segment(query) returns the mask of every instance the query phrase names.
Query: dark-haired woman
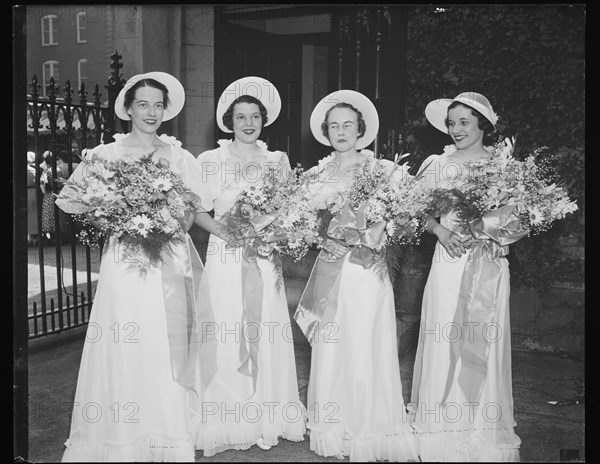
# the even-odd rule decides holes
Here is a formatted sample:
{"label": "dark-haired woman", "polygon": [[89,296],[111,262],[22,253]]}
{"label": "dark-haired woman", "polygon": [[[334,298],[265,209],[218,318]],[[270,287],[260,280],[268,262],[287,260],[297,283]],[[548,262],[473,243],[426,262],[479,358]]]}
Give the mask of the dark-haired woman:
{"label": "dark-haired woman", "polygon": [[[195,461],[195,452],[191,428],[189,394],[195,387],[194,382],[179,375],[182,366],[195,367],[197,363],[187,364],[186,353],[195,349],[185,341],[183,345],[173,344],[177,321],[188,317],[190,308],[183,291],[186,279],[177,269],[194,267],[193,279],[202,279],[202,264],[188,235],[179,243],[174,243],[172,249],[163,256],[163,265],[150,265],[144,274],[135,266],[136,259],[144,259],[143,255],[127,256],[114,235],[109,237],[103,251],[98,284],[89,321],[79,372],[72,415],[71,428],[62,461],[70,462]],[[131,131],[127,134],[115,134],[115,142],[89,149],[86,157],[94,154],[109,161],[122,160],[135,163],[143,156],[152,154],[153,161],[167,160],[172,170],[180,174],[188,187],[198,192],[198,173],[193,155],[180,147],[181,143],[165,135],[157,136],[161,122],[176,117],[183,107],[185,95],[183,87],[175,77],[163,72],[151,72],[132,77],[120,92],[115,103],[115,112],[122,120],[131,120]],[[66,184],[57,201],[59,207],[79,192],[74,184]],[[87,182],[86,163],[81,163],[71,176],[70,181]],[[187,230],[190,224],[180,223]]]}
{"label": "dark-haired woman", "polygon": [[[207,457],[229,449],[244,450],[256,445],[265,450],[278,444],[278,437],[293,441],[304,440],[306,411],[299,399],[292,333],[284,284],[277,279],[282,275],[281,265],[266,258],[249,254],[243,247],[229,248],[221,237],[211,233],[207,250],[206,266],[210,284],[212,305],[215,315],[215,323],[211,330],[216,339],[217,371],[196,410],[197,436],[196,445]],[[276,120],[281,107],[281,101],[275,86],[265,79],[249,76],[231,83],[220,97],[216,113],[216,121],[222,132],[233,133],[233,140],[219,140],[219,148],[202,153],[196,160],[203,176],[199,187],[205,210],[214,210],[214,217],[218,222],[233,205],[242,190],[260,185],[265,169],[275,169],[283,175],[290,169],[288,155],[279,151],[269,151],[264,143],[258,139],[263,128]]]}
{"label": "dark-haired woman", "polygon": [[[438,238],[430,272],[424,292],[420,333],[413,376],[411,409],[414,414],[413,426],[418,434],[421,461],[519,461],[520,439],[514,432],[513,400],[512,396],[509,297],[510,288],[508,264],[503,252],[493,256],[476,254],[471,237],[462,235],[454,212],[441,215],[440,221],[430,217],[427,230]],[[497,118],[488,99],[479,93],[465,92],[452,99],[441,99],[430,102],[425,111],[427,119],[437,129],[450,135],[454,144],[447,147],[442,155],[433,155],[426,159],[420,170],[430,188],[452,188],[453,177],[468,168],[470,164],[488,158],[487,140],[494,131]],[[492,272],[474,271],[481,267],[487,259],[492,266]]]}

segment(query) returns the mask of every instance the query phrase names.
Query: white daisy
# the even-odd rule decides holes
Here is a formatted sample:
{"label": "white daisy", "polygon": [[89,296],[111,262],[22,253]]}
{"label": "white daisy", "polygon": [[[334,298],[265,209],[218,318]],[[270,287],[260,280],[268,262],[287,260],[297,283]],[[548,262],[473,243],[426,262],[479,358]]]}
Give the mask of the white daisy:
{"label": "white daisy", "polygon": [[263,204],[266,200],[267,199],[265,195],[258,191],[248,192],[248,197],[251,203],[255,206],[259,206]]}
{"label": "white daisy", "polygon": [[143,215],[138,215],[134,217],[131,221],[136,232],[137,232],[144,237],[146,237],[151,227],[151,220],[147,216],[142,214]]}
{"label": "white daisy", "polygon": [[542,224],[544,220],[544,216],[542,212],[539,208],[535,207],[531,207],[533,208],[529,208],[529,219],[532,225],[540,225]]}
{"label": "white daisy", "polygon": [[155,180],[154,181],[152,185],[154,189],[165,192],[170,190],[173,186],[170,180],[166,178],[162,177],[160,177]]}

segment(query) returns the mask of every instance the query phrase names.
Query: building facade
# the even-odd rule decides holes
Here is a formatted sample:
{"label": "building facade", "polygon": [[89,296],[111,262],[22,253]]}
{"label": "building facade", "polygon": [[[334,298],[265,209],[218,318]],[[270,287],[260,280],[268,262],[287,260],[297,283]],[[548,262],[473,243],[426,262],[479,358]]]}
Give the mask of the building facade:
{"label": "building facade", "polygon": [[[89,95],[97,83],[106,102],[106,81],[111,72],[110,57],[116,50],[123,56],[121,73],[125,80],[137,73],[159,70],[171,73],[181,80],[186,90],[185,108],[175,121],[165,123],[160,130],[177,136],[194,155],[215,147],[215,141],[228,135],[219,132],[214,121],[215,100],[229,83],[242,76],[255,75],[272,80],[282,96],[283,106],[279,119],[267,128],[262,138],[274,149],[286,151],[293,163],[299,162],[308,168],[327,153],[327,149],[315,141],[310,132],[309,119],[313,107],[322,97],[339,88],[353,88],[361,91],[373,99],[381,110],[381,139],[376,142],[376,151],[393,154],[398,112],[392,107],[387,118],[383,102],[389,100],[399,76],[395,67],[389,67],[390,62],[402,62],[388,57],[381,62],[389,64],[376,69],[376,59],[402,50],[392,45],[398,39],[385,32],[384,8],[307,5],[303,6],[232,4],[228,5],[81,5],[28,6],[27,25],[27,76],[29,83],[35,74],[39,81],[47,84],[51,76],[62,86],[68,79],[75,88],[84,81]],[[41,94],[45,96],[46,88],[42,85]]]}
{"label": "building facade", "polygon": [[[583,105],[583,79],[573,81],[568,69],[583,70],[583,41],[577,30],[584,29],[584,10],[566,6],[468,6],[448,7],[392,5],[196,5],[31,5],[27,7],[27,80],[35,75],[47,82],[52,74],[60,84],[85,82],[88,90],[97,83],[106,98],[104,86],[111,71],[110,56],[117,50],[122,56],[124,80],[138,73],[161,70],[179,77],[186,90],[186,103],[179,117],[165,123],[160,130],[176,136],[194,156],[215,147],[217,139],[231,137],[219,131],[214,121],[216,102],[222,90],[239,76],[256,75],[272,80],[282,96],[283,109],[278,120],[263,131],[270,148],[287,151],[292,164],[299,162],[308,169],[329,152],[329,148],[316,143],[310,133],[309,118],[314,105],[324,96],[339,88],[359,90],[374,101],[380,116],[379,134],[373,148],[376,153],[389,158],[405,151],[405,123],[418,123],[429,100],[450,95],[444,90],[475,82],[487,95],[497,93],[494,105],[513,116],[519,130],[543,127],[555,128],[556,111],[549,111],[545,103],[556,101],[555,108]],[[418,320],[420,297],[430,259],[429,248],[421,247],[425,256],[402,268],[406,271],[396,297],[413,321]],[[533,289],[526,298],[514,292],[514,315],[533,314],[522,324],[536,334],[540,308],[547,305]],[[526,64],[551,55],[558,42],[568,44],[560,73],[540,73]],[[520,88],[523,81],[531,81],[532,95],[516,98],[498,91],[496,79],[511,88]],[[582,319],[577,311],[555,311],[569,319],[578,332],[572,345],[582,346]],[[469,38],[464,47],[456,47],[453,41],[438,40],[438,34],[459,29]],[[573,117],[568,126],[574,135],[582,133],[584,122]],[[575,308],[584,308],[578,286],[569,305]],[[539,34],[528,24],[554,28],[553,33]],[[503,40],[480,39],[481,24],[486,24],[485,32]],[[521,116],[512,108],[520,105],[521,112],[535,110],[536,117]],[[498,42],[506,48],[504,58],[498,58],[494,48]],[[552,344],[562,335],[545,329]],[[526,61],[518,61],[516,51],[529,44],[532,48],[519,53]],[[568,29],[561,24],[574,17]],[[484,44],[495,53],[480,51]],[[443,57],[456,53],[450,63]],[[583,140],[576,139],[575,147],[583,146]],[[557,62],[548,60],[549,66],[554,68]],[[564,87],[561,81],[576,83]],[[546,325],[553,319],[541,318]],[[575,258],[583,263],[582,253]],[[569,293],[560,288],[556,294]],[[465,46],[477,42],[477,48]]]}
{"label": "building facade", "polygon": [[[27,78],[29,83],[36,74],[40,83],[48,84],[51,76],[60,85],[64,85],[68,79],[73,88],[78,88],[83,82],[88,90],[97,85],[105,85],[108,63],[107,54],[113,45],[106,13],[114,7],[75,5],[58,6],[28,5],[27,10]],[[44,84],[41,89],[41,95],[46,95],[46,88]]]}

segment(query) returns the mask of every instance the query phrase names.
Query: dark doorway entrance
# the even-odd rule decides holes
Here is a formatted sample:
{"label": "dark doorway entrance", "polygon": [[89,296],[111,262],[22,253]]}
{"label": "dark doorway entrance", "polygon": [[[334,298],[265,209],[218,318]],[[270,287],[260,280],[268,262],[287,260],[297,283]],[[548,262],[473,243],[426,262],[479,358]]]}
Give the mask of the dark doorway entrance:
{"label": "dark doorway entrance", "polygon": [[[341,88],[357,90],[369,97],[378,109],[380,121],[379,135],[371,148],[379,155],[390,159],[403,150],[405,115],[404,87],[406,67],[407,25],[407,8],[403,6],[325,5],[296,6],[284,5],[263,6],[257,5],[234,5],[217,7],[215,29],[215,87],[217,96],[231,82],[241,77],[255,75],[268,79],[276,85],[282,97],[282,111],[278,120],[266,129],[261,138],[273,149],[286,150],[293,165],[298,161],[305,167],[311,167],[330,150],[315,141],[310,131],[309,120],[314,105],[326,95]],[[216,133],[217,138],[222,138],[224,133]]]}
{"label": "dark doorway entrance", "polygon": [[[268,79],[277,87],[282,99],[282,110],[277,121],[265,129],[261,137],[268,145],[270,150],[278,149],[287,152],[292,165],[300,163],[307,168],[315,164],[318,159],[327,154],[327,148],[315,141],[310,132],[309,125],[310,112],[316,103],[329,92],[337,89],[337,80],[335,76],[335,59],[331,51],[335,41],[332,29],[330,7],[295,7],[282,5],[270,7],[238,6],[216,8],[215,37],[215,93],[217,97],[228,84],[241,77],[255,75]],[[227,135],[217,130],[216,139]]]}

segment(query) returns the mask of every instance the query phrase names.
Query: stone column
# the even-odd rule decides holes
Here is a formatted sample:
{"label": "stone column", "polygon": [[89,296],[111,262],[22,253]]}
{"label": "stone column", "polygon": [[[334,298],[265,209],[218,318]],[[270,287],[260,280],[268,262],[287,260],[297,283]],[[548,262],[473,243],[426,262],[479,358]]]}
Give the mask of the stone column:
{"label": "stone column", "polygon": [[142,33],[143,27],[141,7],[128,5],[117,5],[106,9],[111,14],[107,14],[107,35],[112,43],[112,46],[107,47],[108,51],[107,59],[109,64],[110,61],[108,57],[116,50],[123,56],[124,67],[121,71],[125,79],[139,73],[143,72],[142,39]]}
{"label": "stone column", "polygon": [[215,148],[216,143],[214,139],[215,117],[215,104],[214,85],[215,78],[214,59],[214,8],[210,6],[194,5],[184,5],[182,9],[183,32],[181,38],[182,43],[181,74],[186,91],[186,104],[179,120],[181,133],[185,135],[185,147],[195,156],[207,150]]}

